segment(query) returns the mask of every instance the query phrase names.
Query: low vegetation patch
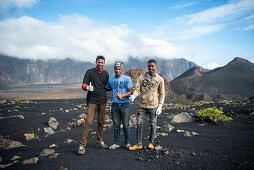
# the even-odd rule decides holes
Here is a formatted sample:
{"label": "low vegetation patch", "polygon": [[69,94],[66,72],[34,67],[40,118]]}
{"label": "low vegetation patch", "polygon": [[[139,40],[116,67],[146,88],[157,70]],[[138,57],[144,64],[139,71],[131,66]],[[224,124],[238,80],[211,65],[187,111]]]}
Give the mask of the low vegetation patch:
{"label": "low vegetation patch", "polygon": [[196,113],[195,117],[197,120],[209,122],[213,122],[217,124],[223,124],[228,122],[234,119],[231,119],[233,118],[227,116],[223,114],[223,111],[218,109],[215,107],[208,107],[210,108],[202,109],[198,110]]}

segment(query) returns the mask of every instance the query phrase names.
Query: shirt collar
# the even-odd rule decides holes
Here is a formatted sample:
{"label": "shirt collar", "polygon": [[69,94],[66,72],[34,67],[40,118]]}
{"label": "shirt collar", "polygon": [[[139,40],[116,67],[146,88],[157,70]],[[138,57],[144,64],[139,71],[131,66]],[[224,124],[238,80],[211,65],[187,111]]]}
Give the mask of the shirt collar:
{"label": "shirt collar", "polygon": [[101,73],[103,69],[103,68],[99,70],[96,66],[95,69],[98,73]]}
{"label": "shirt collar", "polygon": [[155,75],[151,78],[149,74],[148,73],[147,71],[146,75],[150,80],[151,81],[156,77],[157,73],[155,73]]}

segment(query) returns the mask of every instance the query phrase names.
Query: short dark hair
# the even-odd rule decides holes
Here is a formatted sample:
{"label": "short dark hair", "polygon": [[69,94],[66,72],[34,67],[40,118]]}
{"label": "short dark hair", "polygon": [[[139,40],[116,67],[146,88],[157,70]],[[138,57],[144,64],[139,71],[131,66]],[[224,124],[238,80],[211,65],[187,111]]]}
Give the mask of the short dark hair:
{"label": "short dark hair", "polygon": [[152,59],[150,59],[147,63],[147,64],[151,63],[155,63],[157,66],[157,64],[156,60]]}
{"label": "short dark hair", "polygon": [[103,59],[105,62],[105,57],[101,55],[98,55],[96,58],[96,63],[98,59]]}

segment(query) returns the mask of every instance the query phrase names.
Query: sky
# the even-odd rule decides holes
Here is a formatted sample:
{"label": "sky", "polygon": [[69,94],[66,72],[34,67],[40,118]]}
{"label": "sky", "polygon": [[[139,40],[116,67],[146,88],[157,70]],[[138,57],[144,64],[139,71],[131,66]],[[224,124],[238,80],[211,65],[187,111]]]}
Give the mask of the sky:
{"label": "sky", "polygon": [[129,56],[140,58],[145,57],[157,57],[166,59],[179,58],[184,58],[195,63],[200,66],[210,69],[225,65],[236,57],[242,57],[254,63],[254,0],[0,0],[0,53],[7,55],[23,58],[38,59],[55,59],[72,58],[77,60],[94,62],[97,55],[104,55],[106,58],[106,64],[117,60],[126,61]]}

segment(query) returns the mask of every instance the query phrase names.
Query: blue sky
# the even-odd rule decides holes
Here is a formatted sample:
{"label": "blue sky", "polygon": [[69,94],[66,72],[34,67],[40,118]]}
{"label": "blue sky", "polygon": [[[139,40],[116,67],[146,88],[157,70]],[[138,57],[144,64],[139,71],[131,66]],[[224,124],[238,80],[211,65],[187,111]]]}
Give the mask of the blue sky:
{"label": "blue sky", "polygon": [[193,0],[191,1],[183,0],[92,0],[0,0],[0,52],[4,54],[25,58],[41,59],[60,58],[69,57],[84,61],[93,61],[96,55],[101,54],[106,56],[107,61],[111,62],[115,60],[126,60],[128,56],[141,57],[148,56],[153,57],[155,56],[168,59],[175,58],[184,58],[201,66],[212,69],[218,66],[223,66],[238,56],[254,62],[254,0]]}

